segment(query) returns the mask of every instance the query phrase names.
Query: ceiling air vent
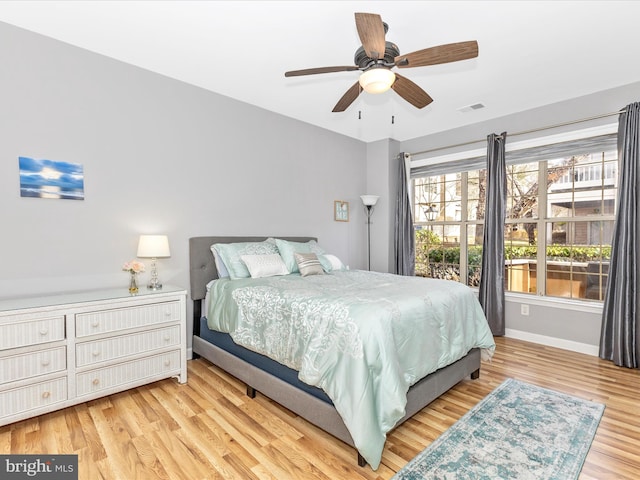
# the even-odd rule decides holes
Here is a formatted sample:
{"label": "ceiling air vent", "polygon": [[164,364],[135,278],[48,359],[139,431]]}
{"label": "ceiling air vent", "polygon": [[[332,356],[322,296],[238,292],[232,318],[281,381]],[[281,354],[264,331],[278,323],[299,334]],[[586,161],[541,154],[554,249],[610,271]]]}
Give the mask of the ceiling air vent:
{"label": "ceiling air vent", "polygon": [[471,105],[465,106],[458,109],[459,112],[463,112],[464,113],[485,108],[485,105],[481,103],[477,103]]}

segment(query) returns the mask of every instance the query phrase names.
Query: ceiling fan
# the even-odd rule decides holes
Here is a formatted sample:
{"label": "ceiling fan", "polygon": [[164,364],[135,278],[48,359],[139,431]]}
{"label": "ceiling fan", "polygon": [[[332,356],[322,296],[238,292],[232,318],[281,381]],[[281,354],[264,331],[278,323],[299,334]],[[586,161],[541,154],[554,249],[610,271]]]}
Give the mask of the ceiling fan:
{"label": "ceiling fan", "polygon": [[392,67],[407,68],[441,64],[474,58],[478,56],[478,45],[476,41],[469,41],[442,45],[428,48],[402,55],[395,44],[385,40],[385,35],[388,30],[388,25],[382,21],[380,15],[367,13],[355,13],[356,26],[362,45],[356,51],[354,58],[355,65],[312,68],[285,72],[285,77],[289,77],[356,70],[362,71],[359,81],[350,87],[334,107],[333,112],[343,112],[351,105],[363,90],[369,93],[382,93],[390,88],[407,101],[418,108],[423,108],[434,100],[420,87],[411,80],[391,71]]}

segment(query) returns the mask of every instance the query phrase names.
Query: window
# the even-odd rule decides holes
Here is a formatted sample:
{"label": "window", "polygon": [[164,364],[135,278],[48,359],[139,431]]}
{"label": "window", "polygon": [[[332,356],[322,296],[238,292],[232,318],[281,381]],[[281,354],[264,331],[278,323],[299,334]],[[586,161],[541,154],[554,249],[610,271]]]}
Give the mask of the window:
{"label": "window", "polygon": [[416,274],[421,276],[461,281],[475,287],[479,286],[481,259],[482,227],[484,216],[484,170],[472,172],[463,172],[416,179],[414,183],[416,243]]}
{"label": "window", "polygon": [[[617,192],[617,153],[615,147],[615,135],[606,135],[567,145],[561,144],[526,150],[507,153],[507,200],[504,230],[505,250],[505,287],[506,291],[584,300],[603,300],[607,280]],[[414,214],[416,234],[416,275],[460,281],[474,287],[479,286],[485,213],[486,173],[484,169],[449,172],[441,165],[435,175],[425,175],[430,168],[412,169],[414,196]],[[473,166],[482,165],[481,161],[475,160],[468,162]],[[456,162],[456,168],[460,170],[461,162]]]}

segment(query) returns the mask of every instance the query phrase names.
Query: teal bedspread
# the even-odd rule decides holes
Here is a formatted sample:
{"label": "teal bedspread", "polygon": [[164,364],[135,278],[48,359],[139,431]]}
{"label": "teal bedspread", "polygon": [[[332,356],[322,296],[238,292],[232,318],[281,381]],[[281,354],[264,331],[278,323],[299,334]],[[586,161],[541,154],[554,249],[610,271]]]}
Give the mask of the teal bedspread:
{"label": "teal bedspread", "polygon": [[485,357],[492,355],[496,345],[474,291],[458,282],[353,270],[305,277],[296,274],[258,279],[218,280],[211,287],[207,318],[209,328],[229,333],[235,342],[297,370],[301,381],[322,388],[332,400],[350,433],[358,450],[374,470],[378,468],[387,434],[405,414],[406,396],[409,387],[423,377],[463,357],[474,347],[482,348]]}

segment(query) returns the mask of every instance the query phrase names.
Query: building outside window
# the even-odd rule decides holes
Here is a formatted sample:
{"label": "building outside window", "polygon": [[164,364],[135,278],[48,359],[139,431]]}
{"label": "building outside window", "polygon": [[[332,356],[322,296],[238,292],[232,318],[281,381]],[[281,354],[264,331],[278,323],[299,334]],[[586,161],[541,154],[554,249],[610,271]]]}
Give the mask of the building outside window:
{"label": "building outside window", "polygon": [[[598,138],[562,148],[547,148],[521,152],[511,161],[507,153],[507,200],[504,230],[505,250],[505,287],[508,292],[583,300],[603,301],[607,281],[618,184],[617,155],[611,136],[604,139]],[[441,167],[437,174],[424,176],[412,171],[416,244],[416,275],[459,281],[473,287],[479,286],[481,265],[484,218],[492,212],[485,212],[486,173],[484,169],[449,171]]]}

